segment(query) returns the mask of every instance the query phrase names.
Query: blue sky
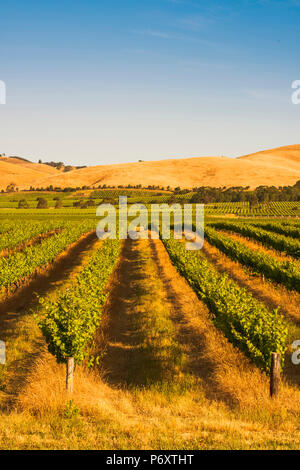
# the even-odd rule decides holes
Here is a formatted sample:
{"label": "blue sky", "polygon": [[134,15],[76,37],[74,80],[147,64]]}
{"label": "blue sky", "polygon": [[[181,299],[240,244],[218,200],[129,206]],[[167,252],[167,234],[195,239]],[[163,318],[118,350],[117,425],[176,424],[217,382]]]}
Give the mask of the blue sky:
{"label": "blue sky", "polygon": [[275,146],[299,143],[300,107],[291,103],[291,82],[300,78],[299,54],[300,34],[300,0],[237,0],[233,1],[163,0],[32,1],[11,1],[1,5],[0,54],[0,77],[7,85],[7,105],[0,105],[0,153],[26,156],[34,160],[53,160],[79,164],[98,164],[210,155],[236,156]]}

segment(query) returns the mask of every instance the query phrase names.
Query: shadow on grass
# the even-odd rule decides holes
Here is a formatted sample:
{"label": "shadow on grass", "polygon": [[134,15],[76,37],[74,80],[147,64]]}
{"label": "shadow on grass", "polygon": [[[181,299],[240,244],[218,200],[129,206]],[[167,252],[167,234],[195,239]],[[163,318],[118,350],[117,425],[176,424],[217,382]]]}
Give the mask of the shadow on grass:
{"label": "shadow on grass", "polygon": [[105,314],[108,318],[106,352],[102,364],[106,379],[111,385],[126,388],[165,387],[172,382],[177,370],[181,367],[183,360],[182,351],[174,340],[173,326],[161,297],[161,280],[155,280],[155,276],[147,276],[149,269],[148,263],[151,258],[149,247],[144,251],[138,247],[138,243],[129,239],[125,242],[118,268],[113,279]]}

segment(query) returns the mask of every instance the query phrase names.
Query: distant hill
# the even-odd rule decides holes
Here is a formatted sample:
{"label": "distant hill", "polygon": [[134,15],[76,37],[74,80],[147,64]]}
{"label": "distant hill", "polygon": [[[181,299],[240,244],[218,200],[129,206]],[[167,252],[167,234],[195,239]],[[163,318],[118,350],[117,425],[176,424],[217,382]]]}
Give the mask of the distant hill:
{"label": "distant hill", "polygon": [[33,163],[25,159],[18,157],[0,157],[0,189],[4,189],[11,183],[15,183],[19,189],[26,189],[31,186],[39,186],[40,181],[57,173],[57,170],[46,165]]}
{"label": "distant hill", "polygon": [[141,162],[110,165],[102,165],[73,170],[63,173],[48,165],[33,163],[14,158],[0,158],[0,189],[4,188],[13,181],[19,189],[27,189],[31,186],[36,187],[46,187],[50,185],[63,188],[67,187],[109,185],[136,185],[140,184],[144,187],[150,185],[190,188],[197,186],[249,186],[253,188],[261,185],[276,186],[294,185],[300,178],[300,145],[292,145],[259,152],[239,157],[234,159],[226,157],[202,157]]}

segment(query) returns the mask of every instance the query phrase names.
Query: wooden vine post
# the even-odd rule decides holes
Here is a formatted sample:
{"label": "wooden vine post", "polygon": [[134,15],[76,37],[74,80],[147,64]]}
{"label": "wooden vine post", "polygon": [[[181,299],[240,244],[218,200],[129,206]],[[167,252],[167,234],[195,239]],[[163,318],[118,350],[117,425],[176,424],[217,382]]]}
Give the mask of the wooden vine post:
{"label": "wooden vine post", "polygon": [[71,394],[73,393],[73,386],[74,368],[74,358],[72,357],[68,357],[66,363],[66,387],[67,391]]}
{"label": "wooden vine post", "polygon": [[281,355],[278,353],[273,353],[275,352],[271,353],[271,360],[270,381],[270,397],[274,397],[278,396],[279,391],[280,379],[280,363]]}

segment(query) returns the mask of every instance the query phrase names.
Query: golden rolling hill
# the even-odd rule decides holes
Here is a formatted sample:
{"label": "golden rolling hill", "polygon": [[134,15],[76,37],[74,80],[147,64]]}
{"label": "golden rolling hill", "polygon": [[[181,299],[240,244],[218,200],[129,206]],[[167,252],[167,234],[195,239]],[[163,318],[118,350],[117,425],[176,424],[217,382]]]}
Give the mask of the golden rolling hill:
{"label": "golden rolling hill", "polygon": [[220,157],[204,157],[177,159],[108,165],[93,166],[64,173],[46,165],[27,162],[13,158],[0,158],[0,189],[5,189],[7,185],[13,182],[20,189],[27,189],[31,186],[36,187],[46,187],[50,185],[57,187],[97,186],[103,184],[116,186],[121,185],[135,185],[140,184],[144,187],[150,185],[190,188],[197,186],[249,186],[253,188],[262,185],[272,185],[276,186],[293,185],[300,179],[300,145],[293,145],[260,152],[236,158]]}
{"label": "golden rolling hill", "polygon": [[0,157],[0,189],[5,189],[9,184],[14,183],[20,189],[28,189],[31,185],[35,187],[39,186],[39,182],[46,177],[50,177],[58,174],[57,170],[47,165],[33,163],[13,157],[9,158]]}

